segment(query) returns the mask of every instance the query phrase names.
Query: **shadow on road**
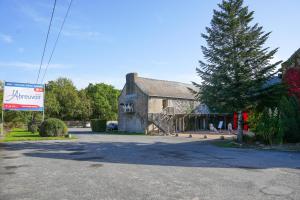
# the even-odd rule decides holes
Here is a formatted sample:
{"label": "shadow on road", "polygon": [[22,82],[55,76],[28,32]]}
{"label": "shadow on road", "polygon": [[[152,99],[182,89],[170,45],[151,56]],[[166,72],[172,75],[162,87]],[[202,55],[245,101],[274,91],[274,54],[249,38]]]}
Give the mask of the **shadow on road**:
{"label": "shadow on road", "polygon": [[33,142],[13,143],[2,145],[7,151],[26,150],[24,155],[29,157],[55,159],[74,160],[79,162],[84,161],[128,164],[147,165],[173,166],[192,167],[205,167],[228,168],[256,169],[271,168],[289,168],[300,169],[300,154],[291,152],[259,151],[248,149],[224,149],[213,146],[201,141],[190,141],[192,142],[170,143],[160,142],[150,143],[128,142]]}

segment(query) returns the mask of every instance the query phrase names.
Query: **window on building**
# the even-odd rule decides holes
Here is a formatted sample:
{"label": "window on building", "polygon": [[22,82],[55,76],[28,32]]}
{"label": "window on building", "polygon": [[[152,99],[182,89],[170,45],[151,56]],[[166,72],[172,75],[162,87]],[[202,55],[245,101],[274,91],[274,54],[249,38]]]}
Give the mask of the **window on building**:
{"label": "window on building", "polygon": [[164,108],[168,107],[168,100],[166,99],[165,98],[162,102],[163,109],[166,109]]}

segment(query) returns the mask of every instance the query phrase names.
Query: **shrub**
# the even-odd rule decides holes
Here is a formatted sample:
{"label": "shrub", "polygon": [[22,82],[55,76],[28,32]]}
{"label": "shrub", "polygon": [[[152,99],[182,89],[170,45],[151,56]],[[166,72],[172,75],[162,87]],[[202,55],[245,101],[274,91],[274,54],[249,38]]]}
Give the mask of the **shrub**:
{"label": "shrub", "polygon": [[283,97],[280,102],[279,107],[281,112],[280,113],[280,122],[279,120],[280,128],[280,133],[284,136],[284,140],[287,142],[293,143],[300,142],[300,109],[298,99],[294,96],[290,96],[292,97]]}
{"label": "shrub", "polygon": [[62,121],[58,119],[54,118],[50,118],[42,122],[39,132],[40,136],[45,137],[61,136],[65,136],[66,135],[68,130],[66,124]]}
{"label": "shrub", "polygon": [[37,123],[33,121],[32,121],[28,123],[28,131],[34,133],[38,132],[38,130],[39,128]]}
{"label": "shrub", "polygon": [[256,140],[256,138],[254,134],[243,134],[243,142],[247,144],[254,144]]}
{"label": "shrub", "polygon": [[262,112],[258,113],[251,113],[251,115],[248,120],[250,126],[250,130],[254,132],[255,134],[256,139],[266,144],[270,144],[271,145],[274,143],[282,143],[283,139],[283,136],[279,130],[280,130],[279,123],[279,113],[277,108],[273,109],[269,108],[265,108]]}
{"label": "shrub", "polygon": [[92,119],[91,122],[91,127],[93,132],[102,132],[106,131],[106,126],[107,120],[96,119]]}

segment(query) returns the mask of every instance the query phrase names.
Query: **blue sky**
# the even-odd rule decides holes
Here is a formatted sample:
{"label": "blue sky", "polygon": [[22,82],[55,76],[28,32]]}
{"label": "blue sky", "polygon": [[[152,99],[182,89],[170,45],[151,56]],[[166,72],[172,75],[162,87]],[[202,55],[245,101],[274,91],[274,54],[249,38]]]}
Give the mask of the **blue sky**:
{"label": "blue sky", "polygon": [[[71,10],[58,44],[45,80],[51,80],[61,77],[67,77],[72,79],[78,88],[83,88],[90,83],[103,82],[111,84],[121,89],[125,81],[125,75],[129,72],[137,72],[140,76],[185,82],[199,81],[194,69],[198,66],[198,60],[202,58],[202,53],[200,48],[205,42],[200,35],[210,23],[213,10],[221,0],[150,0],[74,0]],[[23,82],[35,82],[36,80],[44,42],[54,0],[0,0],[0,80]],[[300,16],[300,0],[244,0],[250,9],[255,11],[254,21],[263,26],[265,31],[273,31],[266,46],[281,48],[273,60],[285,60],[300,47],[300,28],[299,24]],[[68,5],[69,0],[57,0],[57,6],[44,63],[46,63]]]}

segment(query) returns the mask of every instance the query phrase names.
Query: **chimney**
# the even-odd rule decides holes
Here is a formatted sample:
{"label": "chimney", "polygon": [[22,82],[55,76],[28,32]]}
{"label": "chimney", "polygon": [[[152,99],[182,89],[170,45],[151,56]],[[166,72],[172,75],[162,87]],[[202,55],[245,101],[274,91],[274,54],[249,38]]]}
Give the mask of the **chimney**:
{"label": "chimney", "polygon": [[138,76],[138,74],[136,73],[128,73],[126,76],[126,92],[127,96],[128,94],[132,94],[136,91],[134,89],[135,87],[135,82]]}

